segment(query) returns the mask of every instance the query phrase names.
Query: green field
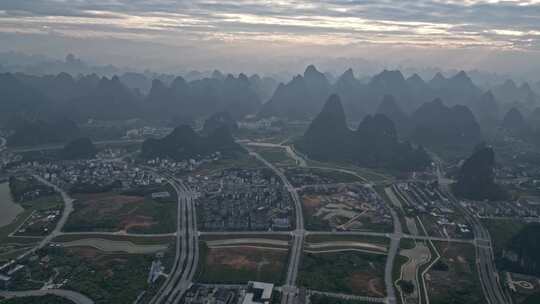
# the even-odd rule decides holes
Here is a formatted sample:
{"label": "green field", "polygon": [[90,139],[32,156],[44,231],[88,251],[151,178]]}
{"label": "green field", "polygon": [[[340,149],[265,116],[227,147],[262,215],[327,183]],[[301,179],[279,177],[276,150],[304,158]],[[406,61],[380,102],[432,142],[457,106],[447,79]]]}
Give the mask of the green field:
{"label": "green field", "polygon": [[311,234],[306,237],[305,241],[309,243],[316,243],[338,241],[353,241],[369,243],[381,245],[389,245],[389,239],[385,237],[374,236],[362,235],[323,235]]}
{"label": "green field", "polygon": [[25,238],[9,237],[9,234],[13,233],[30,215],[34,210],[39,211],[51,209],[58,209],[63,206],[63,202],[60,196],[56,195],[52,195],[21,203],[21,205],[24,209],[24,211],[18,215],[14,221],[8,225],[0,227],[0,244],[17,243],[34,243],[39,239],[31,238],[32,239]]}
{"label": "green field", "polygon": [[337,298],[335,298],[323,295],[313,294],[315,295],[310,296],[310,303],[313,304],[366,304],[370,302],[368,302],[357,300],[349,300]]}
{"label": "green field", "polygon": [[83,239],[93,239],[91,238],[104,239],[114,241],[129,241],[135,244],[144,245],[149,245],[168,244],[175,241],[175,236],[147,236],[149,237],[141,236],[130,236],[114,235],[92,234],[64,234],[53,239],[52,242],[56,242],[59,243],[75,241]]}
{"label": "green field", "polygon": [[271,234],[251,234],[247,235],[243,234],[236,234],[218,235],[214,235],[202,234],[199,238],[200,240],[205,241],[219,240],[236,239],[241,239],[248,238],[252,239],[254,238],[259,239],[257,238],[263,239],[278,240],[289,241],[291,237],[287,234],[288,235],[278,234],[273,235]]}
{"label": "green field", "polygon": [[430,278],[430,282],[428,285],[428,293],[430,297],[431,303],[450,303],[485,304],[484,295],[480,283],[476,267],[476,257],[474,245],[466,244],[461,244],[441,242],[436,242],[435,244],[441,256],[439,262],[433,266],[429,272]]}
{"label": "green field", "polygon": [[0,301],[0,303],[5,304],[37,304],[35,303],[44,304],[75,304],[71,301],[62,297],[57,296],[53,295],[46,295],[44,296],[31,296],[21,297],[3,300]]}
{"label": "green field", "polygon": [[242,247],[220,248],[209,248],[201,241],[200,252],[200,256],[196,281],[200,283],[244,284],[250,281],[257,281],[268,282],[276,284],[281,284],[285,275],[288,254],[287,250],[276,250]]}
{"label": "green field", "polygon": [[352,252],[341,252],[337,253],[330,253],[304,254],[299,271],[298,285],[313,290],[378,297],[384,297],[385,293],[384,282],[384,269],[386,260],[386,256]]}
{"label": "green field", "polygon": [[77,195],[74,204],[74,211],[69,217],[64,227],[64,231],[69,232],[114,232],[122,230],[132,233],[146,233],[150,234],[169,233],[176,231],[176,212],[177,204],[175,200],[175,193],[170,189],[171,197],[164,200],[154,200],[146,193],[143,197],[141,194],[129,193],[124,194],[111,192],[94,194]]}
{"label": "green field", "polygon": [[487,230],[488,230],[492,240],[493,245],[494,253],[496,257],[501,255],[503,249],[515,234],[517,234],[525,225],[525,223],[515,220],[489,220],[483,219],[482,223]]}
{"label": "green field", "polygon": [[296,164],[295,160],[290,157],[283,148],[261,147],[253,146],[249,148],[254,151],[267,161],[277,166],[284,167],[293,166],[297,165]]}
{"label": "green field", "polygon": [[[158,286],[150,286],[147,282],[148,270],[155,255],[115,254],[105,254],[101,251],[90,248],[72,248],[68,249],[56,248],[51,248],[38,251],[37,260],[29,260],[25,261],[28,271],[14,278],[14,284],[19,290],[39,288],[45,281],[54,276],[54,282],[58,283],[64,281],[68,281],[62,288],[79,292],[91,298],[96,304],[115,303],[124,304],[133,303],[141,291],[148,290],[153,290]],[[173,250],[167,250],[163,260],[166,269],[170,269],[170,265],[174,256]],[[27,280],[25,273],[31,275],[32,281]],[[161,283],[162,279],[155,283]]]}

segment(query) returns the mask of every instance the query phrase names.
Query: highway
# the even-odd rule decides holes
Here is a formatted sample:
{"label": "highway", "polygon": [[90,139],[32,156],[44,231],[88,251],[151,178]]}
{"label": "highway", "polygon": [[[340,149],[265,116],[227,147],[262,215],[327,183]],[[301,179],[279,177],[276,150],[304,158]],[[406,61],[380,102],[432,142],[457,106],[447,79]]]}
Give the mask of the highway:
{"label": "highway", "polygon": [[291,247],[289,261],[285,283],[282,289],[282,304],[292,304],[296,302],[298,291],[296,284],[299,266],[302,254],[305,235],[304,222],[302,211],[302,205],[300,199],[296,190],[288,180],[284,174],[274,166],[263,158],[258,154],[254,152],[249,153],[265,164],[268,168],[272,169],[282,182],[290,194],[295,206],[295,217],[296,229],[292,233],[292,245]]}
{"label": "highway", "polygon": [[446,194],[450,201],[457,209],[461,210],[466,217],[467,221],[471,224],[473,232],[475,237],[476,249],[477,265],[479,277],[486,300],[490,304],[505,304],[512,303],[510,297],[506,297],[501,285],[496,267],[495,267],[491,241],[489,233],[483,226],[478,218],[477,218],[466,209],[460,205],[458,201],[453,195],[450,189],[448,180],[445,180],[442,171],[440,162],[437,163],[437,173],[440,187],[442,192]]}
{"label": "highway", "polygon": [[150,302],[151,303],[178,303],[186,291],[190,287],[198,262],[199,251],[194,198],[193,193],[181,182],[169,176],[167,176],[169,182],[176,191],[178,200],[176,244],[176,253],[173,267],[167,279]]}
{"label": "highway", "polygon": [[[395,258],[397,256],[400,245],[400,241],[402,236],[403,236],[401,223],[397,214],[397,213],[391,205],[388,206],[393,220],[394,232],[390,239],[390,244],[387,258],[385,266],[385,276],[384,276],[387,295],[387,303],[392,304],[396,303],[396,299],[394,286],[393,282],[393,273]],[[374,189],[373,191],[377,193]]]}

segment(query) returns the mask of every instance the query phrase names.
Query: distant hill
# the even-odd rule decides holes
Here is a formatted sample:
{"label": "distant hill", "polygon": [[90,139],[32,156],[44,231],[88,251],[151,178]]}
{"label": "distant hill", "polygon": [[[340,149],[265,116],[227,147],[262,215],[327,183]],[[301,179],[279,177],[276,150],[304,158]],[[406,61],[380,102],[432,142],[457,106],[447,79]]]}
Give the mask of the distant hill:
{"label": "distant hill", "polygon": [[94,158],[97,153],[97,149],[89,138],[78,138],[66,144],[63,148],[59,153],[60,158],[69,160],[80,159],[87,159]]}
{"label": "distant hill", "polygon": [[231,75],[209,78],[205,78],[187,82],[181,77],[175,78],[170,86],[165,85],[161,80],[154,80],[144,103],[145,112],[150,114],[153,118],[162,118],[169,119],[176,116],[195,117],[206,116],[217,111],[229,111],[234,118],[241,118],[248,114],[256,113],[260,105],[260,98],[254,86],[244,74],[240,74],[237,78]]}
{"label": "distant hill", "polygon": [[474,114],[477,119],[480,126],[485,134],[491,135],[496,130],[500,123],[500,107],[495,97],[491,91],[487,91],[487,92],[481,95],[476,99],[471,102],[471,110]]}
{"label": "distant hill", "polygon": [[173,130],[169,135],[161,139],[148,139],[143,142],[141,153],[141,157],[145,159],[158,158],[170,158],[178,161],[185,160],[199,156],[204,156],[216,152],[220,152],[225,155],[228,155],[243,151],[241,147],[235,142],[228,128],[223,128],[217,129],[207,136],[201,136],[195,132],[192,128],[186,125],[181,125]]}
{"label": "distant hill", "polygon": [[376,113],[384,115],[393,121],[395,125],[398,134],[402,137],[409,136],[410,131],[411,123],[408,116],[401,108],[397,103],[395,99],[392,95],[385,95],[381,101],[377,109]]}
{"label": "distant hill", "polygon": [[236,132],[238,129],[238,124],[231,116],[227,111],[221,111],[223,112],[218,112],[212,115],[207,119],[205,121],[203,127],[202,133],[208,135],[212,133],[217,129],[226,128],[232,133]]}
{"label": "distant hill", "polygon": [[382,114],[367,115],[354,132],[347,127],[345,114],[340,99],[337,95],[331,95],[320,112],[312,122],[302,138],[295,143],[296,147],[311,158],[324,161],[346,161],[369,167],[383,167],[403,171],[422,169],[429,165],[430,160],[426,152],[422,149],[416,149],[408,143],[399,142],[393,122]]}
{"label": "distant hill", "polygon": [[528,127],[528,126],[521,112],[516,108],[511,108],[505,115],[502,122],[501,127],[509,131],[516,132],[524,132]]}
{"label": "distant hill", "polygon": [[0,119],[7,120],[16,116],[36,118],[34,117],[40,116],[47,110],[47,106],[50,104],[50,100],[37,90],[30,86],[22,82],[10,73],[0,74]]}
{"label": "distant hill", "polygon": [[473,153],[463,164],[460,169],[457,180],[457,183],[453,185],[453,190],[456,196],[474,200],[501,200],[507,198],[507,194],[500,186],[495,183],[495,176],[494,172],[495,162],[495,154],[492,148],[481,144],[475,148]]}
{"label": "distant hill", "polygon": [[313,117],[322,106],[330,93],[330,84],[325,75],[317,70],[314,66],[310,65],[306,69],[303,75],[297,75],[291,81],[286,84],[280,84],[268,102],[264,104],[258,114],[261,117],[267,117],[274,116],[287,118],[293,120],[299,119],[304,120]]}
{"label": "distant hill", "polygon": [[509,79],[502,84],[493,87],[492,90],[497,99],[506,104],[517,102],[532,105],[540,102],[540,98],[536,92],[532,89],[528,83],[524,83],[519,86],[512,80]]}
{"label": "distant hill", "polygon": [[481,129],[474,116],[468,107],[460,105],[456,105],[451,107],[446,106],[439,98],[424,104],[417,109],[411,117],[412,127],[411,139],[416,143],[431,147],[458,148],[470,149],[482,141]]}
{"label": "distant hill", "polygon": [[78,137],[80,135],[80,131],[77,125],[73,121],[66,119],[59,119],[51,121],[37,120],[33,121],[25,120],[20,121],[13,134],[7,138],[7,144],[12,147],[17,146],[26,146],[41,145],[53,143],[60,143],[68,141]]}
{"label": "distant hill", "polygon": [[104,77],[100,79],[95,89],[86,95],[72,100],[66,106],[66,113],[71,117],[84,121],[90,118],[100,120],[118,120],[136,118],[141,116],[141,106],[140,101],[135,94],[120,81],[118,77],[109,78]]}
{"label": "distant hill", "polygon": [[361,102],[363,91],[365,91],[365,85],[361,83],[358,79],[356,79],[352,70],[353,69],[349,69],[341,75],[334,84],[332,88],[332,92],[340,96],[343,106],[349,118],[354,121],[363,117],[367,114],[366,105]]}

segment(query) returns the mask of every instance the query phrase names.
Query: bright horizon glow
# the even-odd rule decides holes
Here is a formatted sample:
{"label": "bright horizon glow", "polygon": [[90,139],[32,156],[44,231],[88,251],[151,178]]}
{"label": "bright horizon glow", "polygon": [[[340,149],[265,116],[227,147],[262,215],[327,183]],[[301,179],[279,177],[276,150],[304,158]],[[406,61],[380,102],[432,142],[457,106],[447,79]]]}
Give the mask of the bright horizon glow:
{"label": "bright horizon glow", "polygon": [[[519,61],[540,62],[540,0],[518,1],[473,0],[459,1],[428,0],[412,1],[368,1],[326,0],[315,2],[305,0],[287,1],[255,1],[251,0],[193,1],[186,3],[166,0],[132,1],[83,0],[79,1],[47,0],[37,1],[5,0],[0,3],[0,51],[20,51],[58,56],[71,52],[100,61],[115,57],[125,64],[152,62],[155,66],[204,67],[210,63],[246,65],[249,60],[260,61],[260,56],[277,63],[285,57],[305,59],[312,58],[336,58],[340,57],[361,58],[394,64],[409,62],[425,66],[437,64],[450,67],[485,68],[503,69],[504,63],[499,68],[490,61],[512,58]],[[157,60],[150,51],[163,54]]]}

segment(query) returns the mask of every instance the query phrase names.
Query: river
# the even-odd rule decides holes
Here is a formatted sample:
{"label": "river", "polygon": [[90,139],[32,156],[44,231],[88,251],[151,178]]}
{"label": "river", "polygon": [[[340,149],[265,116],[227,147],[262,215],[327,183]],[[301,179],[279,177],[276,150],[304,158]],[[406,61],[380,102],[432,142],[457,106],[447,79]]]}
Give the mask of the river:
{"label": "river", "polygon": [[8,182],[0,183],[0,227],[6,226],[12,222],[18,215],[24,211],[24,210],[20,205],[15,203],[12,199]]}

